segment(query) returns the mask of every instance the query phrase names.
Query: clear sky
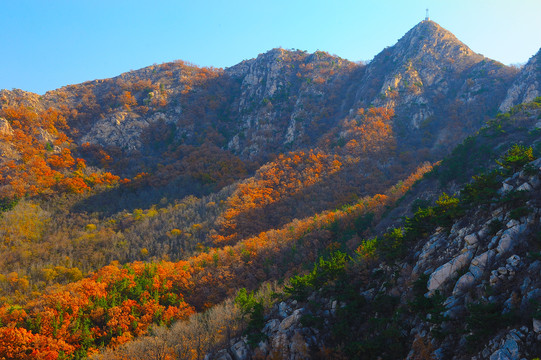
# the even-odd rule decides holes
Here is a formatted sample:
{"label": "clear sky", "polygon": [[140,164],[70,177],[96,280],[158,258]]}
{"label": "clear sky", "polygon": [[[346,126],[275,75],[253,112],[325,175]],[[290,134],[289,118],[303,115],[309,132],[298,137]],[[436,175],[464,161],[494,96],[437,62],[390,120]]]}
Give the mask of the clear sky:
{"label": "clear sky", "polygon": [[541,48],[541,0],[289,0],[107,0],[0,0],[0,88],[17,88],[40,93],[66,85],[95,79],[112,77],[129,70],[178,59],[186,60],[201,66],[228,67],[276,47],[299,49],[309,51],[322,50],[354,61],[371,59],[387,46],[391,46],[412,27],[425,17],[425,8],[430,8],[430,18],[453,33],[474,51],[507,64],[524,63]]}

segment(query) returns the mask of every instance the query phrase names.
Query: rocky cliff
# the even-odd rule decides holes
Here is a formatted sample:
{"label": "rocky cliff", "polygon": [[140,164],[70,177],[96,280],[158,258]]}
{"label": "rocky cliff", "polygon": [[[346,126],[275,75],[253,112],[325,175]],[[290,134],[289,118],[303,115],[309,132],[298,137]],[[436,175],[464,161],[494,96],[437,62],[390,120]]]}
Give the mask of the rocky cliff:
{"label": "rocky cliff", "polygon": [[532,57],[520,72],[516,79],[508,90],[505,98],[498,109],[503,112],[508,111],[513,106],[531,101],[535,98],[541,95],[541,49],[537,54]]}
{"label": "rocky cliff", "polygon": [[275,49],[230,68],[225,71],[241,81],[241,90],[233,105],[237,121],[237,132],[228,143],[228,148],[246,157],[251,157],[286,148],[299,148],[313,143],[348,113],[350,104],[347,103],[346,89],[352,79],[357,78],[365,70],[362,66],[323,52],[311,54],[300,51],[290,51],[282,49]]}

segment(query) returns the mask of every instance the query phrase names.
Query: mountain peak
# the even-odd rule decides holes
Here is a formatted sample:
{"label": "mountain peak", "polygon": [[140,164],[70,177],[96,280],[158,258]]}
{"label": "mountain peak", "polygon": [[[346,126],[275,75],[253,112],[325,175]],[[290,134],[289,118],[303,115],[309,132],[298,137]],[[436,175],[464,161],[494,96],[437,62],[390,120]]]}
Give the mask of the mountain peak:
{"label": "mountain peak", "polygon": [[457,74],[462,72],[485,59],[485,57],[474,52],[467,46],[459,40],[449,31],[445,29],[435,22],[430,20],[424,20],[413,27],[394,45],[385,49],[374,58],[370,65],[369,73],[376,77],[387,76],[393,76],[413,68],[421,70],[426,76],[431,79],[438,74]]}
{"label": "mountain peak", "polygon": [[456,60],[469,58],[468,63],[481,61],[484,57],[474,52],[467,46],[463,43],[453,34],[435,22],[430,20],[423,20],[411,29],[392,47],[399,51],[396,55],[405,55],[409,57],[415,58],[429,54],[438,58],[452,58]]}

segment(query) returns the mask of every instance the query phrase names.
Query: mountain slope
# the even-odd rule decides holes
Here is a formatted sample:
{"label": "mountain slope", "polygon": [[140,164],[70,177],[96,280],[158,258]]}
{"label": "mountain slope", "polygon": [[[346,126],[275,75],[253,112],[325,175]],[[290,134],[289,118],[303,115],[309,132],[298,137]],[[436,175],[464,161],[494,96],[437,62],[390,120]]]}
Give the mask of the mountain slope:
{"label": "mountain slope", "polygon": [[[323,52],[313,53],[276,49],[227,69],[199,68],[181,61],[153,66],[123,74],[114,78],[67,86],[47,93],[41,97],[34,94],[2,90],[0,108],[5,109],[21,106],[31,107],[38,114],[52,107],[65,118],[74,155],[87,163],[126,178],[143,177],[146,181],[138,181],[138,196],[133,198],[131,207],[147,207],[163,198],[181,198],[189,194],[204,195],[245,177],[267,161],[284,152],[320,148],[328,153],[349,140],[341,136],[351,130],[344,128],[365,120],[357,115],[373,105],[392,109],[395,115],[389,123],[396,152],[370,164],[381,168],[386,163],[410,163],[395,179],[407,175],[420,161],[435,160],[479,127],[494,114],[515,74],[514,70],[474,53],[451,34],[432,21],[422,21],[393,46],[384,50],[366,67]],[[2,146],[6,155],[16,156],[7,144]],[[227,163],[234,163],[234,167],[222,166]],[[130,193],[123,190],[117,197]],[[152,190],[146,185],[152,183]]]}
{"label": "mountain slope", "polygon": [[437,130],[444,112],[458,108],[466,109],[455,115],[455,121],[468,117],[468,131],[479,127],[487,115],[493,115],[515,74],[513,69],[476,54],[447,31],[432,21],[423,21],[412,29],[395,45],[383,51],[366,67],[320,52],[308,54],[304,52],[275,49],[225,70],[213,69],[199,69],[181,62],[158,65],[124,74],[116,78],[90,82],[49,92],[36,105],[44,108],[56,104],[78,109],[68,124],[78,132],[78,143],[86,142],[129,150],[144,149],[143,128],[152,132],[154,123],[163,122],[172,128],[172,139],[182,143],[201,144],[201,135],[211,136],[209,127],[217,131],[212,140],[218,146],[227,148],[243,158],[266,157],[270,154],[312,146],[316,140],[352,111],[369,105],[393,107],[398,115],[397,128],[410,131],[418,145],[424,140],[429,148],[435,144],[453,143],[457,139],[447,139],[447,135],[435,135],[433,139],[423,139],[422,129]]}
{"label": "mountain slope", "polygon": [[[537,123],[541,113],[541,97],[537,102],[525,105],[508,120],[503,116],[459,147],[437,167],[414,186],[392,212],[388,212],[383,218],[395,218],[394,226],[380,230],[377,237],[361,241],[351,260],[338,253],[316,262],[313,271],[302,277],[294,277],[286,289],[287,298],[269,308],[259,329],[247,328],[248,337],[232,339],[230,347],[216,351],[210,358],[225,359],[243,354],[249,359],[264,356],[292,359],[300,358],[469,359],[475,356],[480,359],[536,357],[541,350],[538,343],[540,286],[537,275],[540,269],[539,219],[541,202],[541,159],[530,162],[534,155],[527,150],[531,144],[537,156],[541,155],[541,145]],[[462,161],[463,151],[479,151],[471,161],[486,170],[465,184],[461,172],[453,167]],[[431,183],[444,174],[456,184],[462,184],[460,192],[452,196],[437,191]],[[396,212],[408,208],[406,220],[396,220]],[[351,236],[345,228],[336,238]],[[494,158],[503,166],[499,170]],[[512,144],[523,142],[522,148]],[[259,333],[258,342],[251,341]]]}
{"label": "mountain slope", "polygon": [[[538,120],[541,115],[541,99],[534,103],[524,105],[509,118],[501,116],[474,136],[421,180],[397,203],[398,208],[409,208],[408,219],[398,221],[377,236],[360,238],[381,218],[396,217],[392,212],[381,212],[382,208],[366,208],[358,214],[356,206],[344,209],[329,228],[335,246],[327,249],[306,275],[292,277],[273,302],[268,289],[254,295],[240,290],[236,299],[237,307],[227,303],[209,319],[193,317],[190,322],[177,325],[105,353],[102,358],[113,359],[154,354],[156,342],[162,344],[164,353],[192,349],[213,359],[257,359],[261,358],[306,359],[310,358],[355,359],[373,358],[392,359],[456,359],[533,358],[539,354],[539,303],[541,296],[538,274],[541,268],[539,234],[541,175],[541,161],[531,159],[541,154]],[[431,183],[461,162],[464,151],[475,151],[476,157],[470,161],[487,170],[465,184],[461,171],[454,171],[451,181],[461,185],[459,193],[450,196],[435,190]],[[330,237],[312,223],[303,237],[310,246]],[[213,337],[205,329],[221,328],[223,336]],[[245,314],[230,317],[223,307]],[[188,332],[199,335],[200,342],[195,342]],[[243,335],[231,338],[228,330]],[[511,144],[522,141],[522,147]],[[354,222],[347,214],[354,214]]]}

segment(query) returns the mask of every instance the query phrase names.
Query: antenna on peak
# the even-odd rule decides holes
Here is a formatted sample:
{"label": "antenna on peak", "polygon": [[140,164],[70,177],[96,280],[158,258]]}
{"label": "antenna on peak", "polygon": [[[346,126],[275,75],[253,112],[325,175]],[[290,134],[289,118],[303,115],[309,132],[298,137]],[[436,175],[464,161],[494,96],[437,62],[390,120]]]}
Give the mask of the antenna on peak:
{"label": "antenna on peak", "polygon": [[429,9],[427,7],[426,12],[425,22],[426,21],[430,21],[429,13]]}

